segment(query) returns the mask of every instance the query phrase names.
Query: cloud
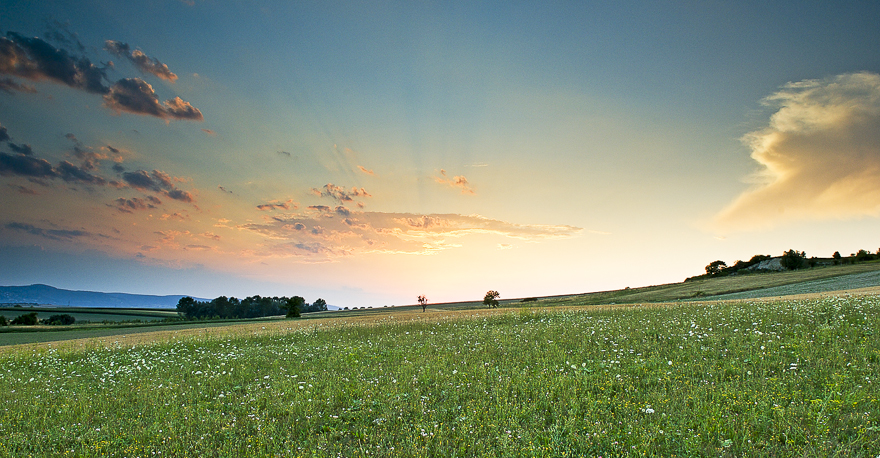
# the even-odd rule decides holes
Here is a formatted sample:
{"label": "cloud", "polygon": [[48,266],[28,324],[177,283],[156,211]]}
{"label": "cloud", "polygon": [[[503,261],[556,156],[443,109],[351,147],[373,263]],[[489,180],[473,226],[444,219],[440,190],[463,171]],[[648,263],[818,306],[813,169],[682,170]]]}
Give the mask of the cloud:
{"label": "cloud", "polygon": [[77,49],[80,52],[85,52],[85,47],[81,42],[77,34],[70,31],[69,28],[69,23],[62,23],[56,20],[47,21],[47,26],[48,30],[43,34],[47,39],[54,42]]}
{"label": "cloud", "polygon": [[136,210],[154,209],[157,205],[161,205],[162,201],[153,196],[149,196],[143,199],[135,197],[130,199],[122,198],[116,199],[112,205],[108,204],[110,206],[124,213],[131,213]]}
{"label": "cloud", "polygon": [[371,176],[375,176],[376,175],[373,170],[369,170],[364,167],[360,165],[357,165],[358,169],[364,173]]}
{"label": "cloud", "polygon": [[134,172],[126,172],[121,175],[124,181],[134,188],[143,191],[161,191],[159,183],[150,176],[149,173],[143,170],[138,170]]}
{"label": "cloud", "polygon": [[217,135],[216,132],[210,129],[201,129],[202,131],[203,132],[210,136],[215,136]]}
{"label": "cloud", "polygon": [[6,141],[10,140],[10,136],[8,135],[8,131],[6,127],[1,124],[0,125],[0,142]]}
{"label": "cloud", "polygon": [[442,184],[446,184],[453,187],[460,188],[462,194],[469,194],[474,195],[475,193],[471,188],[469,183],[467,179],[463,176],[455,176],[450,179],[444,169],[440,169],[441,177],[436,177],[434,178],[436,182]]}
{"label": "cloud", "polygon": [[0,91],[9,93],[18,92],[31,93],[35,93],[38,91],[32,86],[28,85],[19,83],[9,77],[0,78]]}
{"label": "cloud", "polygon": [[9,184],[8,186],[13,189],[15,189],[18,193],[28,195],[38,195],[38,193],[32,189],[19,185],[15,185]]}
{"label": "cloud", "polygon": [[[108,86],[107,67],[98,67],[85,57],[75,55],[64,49],[60,49],[37,37],[27,38],[14,32],[8,32],[6,37],[0,37],[0,74],[36,81],[47,80],[90,93],[102,95],[105,106],[115,111],[154,116],[168,121],[176,119],[203,121],[203,115],[197,108],[177,97],[160,103],[151,85],[139,78],[125,78]],[[127,55],[141,70],[172,81],[177,76],[167,70],[166,66],[136,50]],[[7,91],[31,92],[28,88],[6,77],[1,87]],[[110,49],[122,52],[127,45],[113,41]]]}
{"label": "cloud", "polygon": [[186,191],[178,189],[171,189],[173,190],[166,191],[165,195],[175,200],[187,203],[193,203],[195,200],[192,194]]}
{"label": "cloud", "polygon": [[151,74],[162,79],[170,82],[174,82],[178,79],[177,75],[170,71],[167,65],[162,63],[157,58],[151,58],[138,49],[132,51],[127,43],[111,40],[106,40],[104,49],[114,55],[128,59],[139,70],[145,74]]}
{"label": "cloud", "polygon": [[233,191],[231,191],[227,189],[223,186],[222,185],[218,185],[218,189],[225,193],[234,194]]}
{"label": "cloud", "polygon": [[103,186],[108,182],[105,179],[99,176],[91,174],[82,168],[76,166],[66,161],[62,161],[58,166],[57,171],[60,178],[67,182],[79,182],[89,184]]}
{"label": "cloud", "polygon": [[[462,243],[453,243],[448,239],[459,239],[476,234],[492,234],[503,237],[534,242],[541,240],[574,237],[583,229],[569,226],[533,225],[516,224],[487,218],[477,215],[437,214],[426,215],[402,213],[362,212],[350,210],[340,206],[333,210],[325,206],[321,215],[307,214],[292,214],[275,217],[264,223],[251,223],[239,227],[259,234],[272,242],[265,245],[266,249],[260,254],[266,256],[324,256],[329,258],[375,252],[413,254],[429,254],[462,246]],[[306,250],[302,247],[319,247],[321,250]],[[297,244],[304,244],[295,250],[290,250]],[[502,249],[510,244],[497,245]]]}
{"label": "cloud", "polygon": [[30,144],[16,144],[9,141],[8,146],[16,153],[28,156],[33,156],[34,152]]}
{"label": "cloud", "polygon": [[97,67],[84,57],[75,56],[63,49],[56,48],[38,37],[28,38],[14,32],[8,32],[6,37],[0,37],[0,73],[23,78],[35,81],[48,80],[92,93],[103,94],[108,93],[108,87],[103,83],[106,79],[106,68]]}
{"label": "cloud", "polygon": [[174,186],[174,181],[182,181],[178,178],[173,178],[166,173],[158,170],[154,170],[150,173],[143,170],[138,170],[133,172],[126,172],[122,174],[122,178],[127,184],[133,188],[143,192],[151,191],[161,193],[172,199],[188,203],[196,202],[194,196],[189,192],[178,189]]}
{"label": "cloud", "polygon": [[714,221],[716,227],[727,230],[766,228],[785,221],[880,216],[880,74],[864,72],[842,75],[820,80],[807,80],[788,84],[764,100],[763,104],[775,108],[767,127],[745,135],[742,140],[751,150],[751,157],[763,168],[752,177],[754,184],[717,215]]}
{"label": "cloud", "polygon": [[281,156],[284,156],[289,158],[292,156],[290,152],[284,151],[277,151],[277,154]]}
{"label": "cloud", "polygon": [[91,235],[87,232],[82,230],[52,229],[47,229],[34,226],[26,223],[10,222],[5,227],[9,229],[27,233],[33,235],[53,240],[72,240],[76,238],[84,237]]}
{"label": "cloud", "polygon": [[343,187],[329,183],[323,186],[323,190],[312,188],[312,193],[322,197],[329,197],[338,201],[341,203],[354,201],[354,198],[365,197],[372,197],[363,187],[359,189],[353,186],[350,191],[346,191]]}
{"label": "cloud", "polygon": [[36,178],[56,178],[58,174],[49,162],[45,160],[25,155],[10,155],[6,153],[0,152],[0,175],[7,176],[22,176]]}
{"label": "cloud", "polygon": [[160,104],[158,98],[150,84],[139,78],[125,78],[113,84],[103,98],[105,106],[118,112],[126,112],[134,114],[154,116],[166,120],[174,119],[204,121],[203,115],[197,108],[177,97]]}
{"label": "cloud", "polygon": [[257,205],[257,209],[262,211],[281,210],[290,210],[292,206],[295,210],[298,207],[294,204],[292,205],[292,199],[287,199],[289,200],[283,202],[275,201],[271,201],[265,204]]}

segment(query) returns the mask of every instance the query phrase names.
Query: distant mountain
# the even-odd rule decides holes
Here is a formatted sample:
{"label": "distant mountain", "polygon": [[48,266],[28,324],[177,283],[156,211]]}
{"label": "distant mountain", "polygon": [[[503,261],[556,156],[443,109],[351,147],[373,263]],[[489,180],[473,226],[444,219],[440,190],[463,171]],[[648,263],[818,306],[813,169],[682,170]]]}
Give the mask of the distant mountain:
{"label": "distant mountain", "polygon": [[[46,285],[36,284],[28,286],[0,286],[0,306],[11,304],[30,304],[84,307],[133,308],[175,308],[182,295],[169,295],[165,296],[118,293],[108,293],[88,291],[79,291],[60,289]],[[207,299],[194,298],[201,301]]]}

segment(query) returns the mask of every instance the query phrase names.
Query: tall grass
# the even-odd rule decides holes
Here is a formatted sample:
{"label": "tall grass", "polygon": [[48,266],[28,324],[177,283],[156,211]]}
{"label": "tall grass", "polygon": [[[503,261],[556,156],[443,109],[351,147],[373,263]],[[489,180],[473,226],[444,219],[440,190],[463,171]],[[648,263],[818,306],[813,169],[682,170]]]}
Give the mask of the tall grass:
{"label": "tall grass", "polygon": [[199,338],[151,345],[81,351],[35,351],[0,355],[0,456],[700,456],[876,456],[880,447],[880,403],[878,399],[880,298],[862,297],[780,302],[716,303],[606,310],[548,311],[522,310],[492,317],[397,324],[392,319],[380,324],[226,339]]}

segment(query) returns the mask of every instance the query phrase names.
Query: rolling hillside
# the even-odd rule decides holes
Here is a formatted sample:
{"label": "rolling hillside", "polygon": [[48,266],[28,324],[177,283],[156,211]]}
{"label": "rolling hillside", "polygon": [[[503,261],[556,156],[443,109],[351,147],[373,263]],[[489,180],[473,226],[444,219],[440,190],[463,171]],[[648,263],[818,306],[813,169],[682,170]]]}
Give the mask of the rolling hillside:
{"label": "rolling hillside", "polygon": [[82,307],[129,308],[175,308],[179,300],[183,295],[169,295],[163,296],[120,293],[108,293],[89,291],[78,291],[61,289],[46,285],[37,284],[28,286],[0,286],[0,304],[57,305],[61,306]]}

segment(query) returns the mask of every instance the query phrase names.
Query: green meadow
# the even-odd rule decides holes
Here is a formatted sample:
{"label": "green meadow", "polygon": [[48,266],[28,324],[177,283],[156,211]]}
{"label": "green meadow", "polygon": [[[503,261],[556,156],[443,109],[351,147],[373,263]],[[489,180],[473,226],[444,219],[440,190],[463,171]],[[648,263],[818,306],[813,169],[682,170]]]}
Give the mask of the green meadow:
{"label": "green meadow", "polygon": [[874,456],[880,453],[880,341],[880,299],[873,296],[835,296],[808,300],[705,302],[616,307],[554,307],[553,301],[477,314],[448,310],[424,314],[420,321],[403,321],[407,312],[383,309],[360,322],[327,327],[314,325],[255,334],[200,336],[127,345],[94,346],[86,349],[8,348],[0,357],[0,456],[217,456],[363,456],[511,456],[544,457],[583,456]]}

